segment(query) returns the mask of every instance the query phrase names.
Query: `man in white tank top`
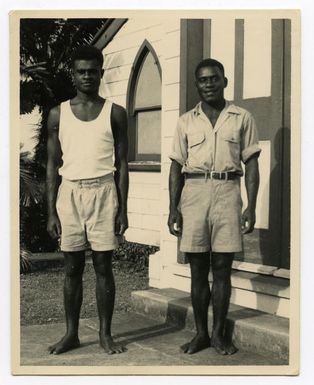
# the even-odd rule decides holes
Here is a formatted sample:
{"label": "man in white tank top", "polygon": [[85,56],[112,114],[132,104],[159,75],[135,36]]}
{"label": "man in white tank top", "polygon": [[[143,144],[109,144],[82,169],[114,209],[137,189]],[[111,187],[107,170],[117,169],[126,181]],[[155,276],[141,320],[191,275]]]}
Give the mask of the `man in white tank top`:
{"label": "man in white tank top", "polygon": [[[59,354],[78,347],[80,343],[78,335],[79,318],[82,301],[82,279],[85,263],[85,249],[91,248],[96,277],[96,297],[100,324],[99,331],[100,345],[109,354],[125,352],[124,347],[114,342],[111,335],[111,325],[115,296],[115,286],[112,268],[112,250],[117,247],[119,239],[128,227],[127,210],[128,180],[127,147],[127,119],[125,109],[99,96],[99,87],[103,72],[103,57],[101,51],[92,46],[84,46],[77,49],[72,58],[73,79],[77,94],[74,98],[52,109],[48,118],[48,138],[47,149],[48,153],[47,170],[48,232],[54,238],[61,238],[61,249],[64,253],[65,272],[64,291],[64,304],[66,320],[66,333],[60,341],[48,348],[51,354]],[[59,187],[60,175],[63,181]]]}

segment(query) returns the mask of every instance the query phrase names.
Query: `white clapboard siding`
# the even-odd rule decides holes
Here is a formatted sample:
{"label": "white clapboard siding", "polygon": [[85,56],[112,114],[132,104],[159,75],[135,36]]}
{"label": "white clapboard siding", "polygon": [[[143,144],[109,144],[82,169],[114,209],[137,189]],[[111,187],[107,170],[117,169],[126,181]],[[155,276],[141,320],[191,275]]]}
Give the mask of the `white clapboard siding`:
{"label": "white clapboard siding", "polygon": [[156,215],[160,215],[160,202],[158,201],[148,199],[138,198],[129,198],[128,201],[128,212],[133,213],[140,213],[150,215],[148,214]]}
{"label": "white clapboard siding", "polygon": [[166,163],[170,163],[170,160],[169,155],[171,154],[172,150],[172,148],[173,138],[169,137],[164,137],[163,140],[163,152],[162,157],[163,155],[163,161]]}
{"label": "white clapboard siding", "polygon": [[175,263],[177,260],[177,241],[174,236],[173,239],[170,240],[166,240],[162,239],[162,244],[161,246],[163,250],[163,260],[167,265],[173,263]]}
{"label": "white clapboard siding", "polygon": [[[163,33],[162,25],[155,25],[145,29],[141,29],[132,33],[123,35],[124,36],[119,37],[119,32],[105,50],[109,53],[119,52],[125,49],[131,48],[135,47],[140,46],[145,38],[149,37],[150,42],[155,42],[161,40]],[[130,20],[129,23],[138,23],[138,20]]]}
{"label": "white clapboard siding", "polygon": [[[178,109],[176,110],[168,111],[164,111],[162,117],[162,137],[165,138],[173,138],[175,130],[177,125],[177,121],[179,116],[179,111]],[[165,85],[165,89],[167,88]]]}
{"label": "white clapboard siding", "polygon": [[114,103],[115,103],[125,108],[126,106],[126,96],[124,95],[117,95],[115,96],[110,96],[110,100]]}
{"label": "white clapboard siding", "polygon": [[164,21],[164,28],[166,33],[171,33],[176,32],[180,33],[180,26],[181,20],[180,18],[176,18],[170,17],[172,18],[165,18]]}
{"label": "white clapboard siding", "polygon": [[160,232],[158,231],[154,231],[145,229],[129,228],[126,232],[125,237],[127,241],[150,245],[159,246],[160,246]]}
{"label": "white clapboard siding", "polygon": [[116,53],[107,54],[105,50],[104,64],[104,68],[111,68],[120,66],[125,65],[133,65],[134,60],[139,48],[140,47],[131,47],[133,48],[126,49],[118,53],[114,52]]}
{"label": "white clapboard siding", "polygon": [[116,82],[118,78],[119,80],[120,81],[128,81],[129,79],[130,74],[132,65],[130,64],[124,64],[126,65],[122,65],[111,67],[105,67],[105,77],[106,83],[111,83]]}
{"label": "white clapboard siding", "polygon": [[170,58],[175,57],[179,57],[180,55],[180,30],[176,30],[171,32],[166,33],[166,44],[164,45],[164,49],[163,53],[165,57]]}
{"label": "white clapboard siding", "polygon": [[160,201],[160,185],[149,184],[137,183],[131,183],[129,189],[129,198],[148,199],[153,200]]}
{"label": "white clapboard siding", "polygon": [[161,180],[160,173],[152,172],[130,172],[129,175],[130,183],[149,185],[156,185],[160,184]]}
{"label": "white clapboard siding", "polygon": [[[163,202],[163,206],[162,215],[168,214],[169,212],[169,193],[168,186],[165,186],[161,191],[161,201]],[[166,179],[168,179],[167,177]]]}
{"label": "white clapboard siding", "polygon": [[167,162],[169,161],[165,162],[162,165],[164,173],[163,172],[164,178],[162,180],[161,186],[162,190],[167,189],[168,189],[168,178],[170,170],[171,162]]}
{"label": "white clapboard siding", "polygon": [[164,111],[174,110],[178,110],[179,108],[179,91],[180,87],[179,83],[173,83],[175,84],[171,84],[167,85],[166,90],[162,95],[163,99],[163,105]]}
{"label": "white clapboard siding", "polygon": [[129,226],[133,228],[141,229],[146,230],[144,229],[157,231],[159,232],[161,228],[161,219],[160,215],[154,215],[146,214],[146,215],[138,213],[133,213],[129,212],[128,215],[129,222]]}
{"label": "white clapboard siding", "polygon": [[119,81],[107,83],[107,81],[104,85],[104,90],[105,96],[111,97],[117,95],[121,95],[126,94],[127,89],[128,85],[128,80],[119,80]]}
{"label": "white clapboard siding", "polygon": [[[166,43],[164,47],[164,68],[162,98],[163,102],[162,123],[162,155],[161,160],[162,164],[161,175],[161,206],[160,210],[162,215],[161,220],[161,229],[160,262],[161,266],[160,269],[162,276],[160,278],[159,285],[166,277],[167,271],[163,268],[177,261],[177,238],[170,234],[167,225],[169,210],[169,199],[168,182],[170,167],[170,163],[169,155],[171,151],[172,142],[179,115],[180,75],[180,19],[175,22],[165,22],[166,36],[165,35]],[[154,276],[154,271],[150,273]],[[156,283],[158,287],[157,279]]]}
{"label": "white clapboard siding", "polygon": [[179,71],[180,65],[180,60],[179,56],[174,56],[176,57],[166,58],[164,62],[163,74],[164,72],[163,81],[164,85],[166,85],[180,82],[180,69]]}
{"label": "white clapboard siding", "polygon": [[116,37],[120,39],[124,37],[137,32],[142,31],[146,32],[153,28],[158,27],[162,24],[161,20],[144,17],[140,19],[142,20],[141,21],[139,26],[138,19],[130,18],[123,26]]}

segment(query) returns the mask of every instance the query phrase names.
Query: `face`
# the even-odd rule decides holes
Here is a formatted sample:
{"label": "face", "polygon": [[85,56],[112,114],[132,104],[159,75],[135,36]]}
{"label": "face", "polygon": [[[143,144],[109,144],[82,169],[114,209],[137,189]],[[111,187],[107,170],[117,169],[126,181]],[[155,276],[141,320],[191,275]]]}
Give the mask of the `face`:
{"label": "face", "polygon": [[224,100],[224,89],[227,85],[227,79],[223,75],[222,71],[217,67],[211,67],[207,66],[209,67],[204,67],[200,68],[197,74],[195,83],[199,94],[202,101],[209,104],[219,102]]}
{"label": "face", "polygon": [[103,71],[100,66],[96,59],[91,60],[75,60],[73,68],[73,78],[76,89],[86,94],[98,92],[99,87],[101,79],[103,75]]}

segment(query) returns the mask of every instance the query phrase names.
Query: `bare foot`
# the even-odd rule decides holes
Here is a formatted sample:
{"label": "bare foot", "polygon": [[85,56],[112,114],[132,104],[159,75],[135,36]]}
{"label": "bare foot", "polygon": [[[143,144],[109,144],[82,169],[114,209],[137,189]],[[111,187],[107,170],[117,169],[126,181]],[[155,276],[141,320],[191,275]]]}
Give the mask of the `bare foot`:
{"label": "bare foot", "polygon": [[185,353],[192,354],[207,348],[211,346],[211,344],[209,336],[196,335],[191,341],[181,346],[180,349]]}
{"label": "bare foot", "polygon": [[212,347],[214,347],[217,353],[221,355],[231,355],[237,352],[238,350],[234,344],[230,341],[231,342],[224,341],[226,340],[222,337],[216,336],[212,336]]}
{"label": "bare foot", "polygon": [[117,354],[125,352],[127,350],[126,347],[118,343],[114,342],[112,337],[110,336],[101,336],[100,334],[100,346],[104,349],[106,353],[111,354]]}
{"label": "bare foot", "polygon": [[76,336],[69,336],[65,335],[59,342],[49,347],[48,350],[50,354],[60,354],[65,352],[79,347],[80,346],[80,342],[78,337]]}

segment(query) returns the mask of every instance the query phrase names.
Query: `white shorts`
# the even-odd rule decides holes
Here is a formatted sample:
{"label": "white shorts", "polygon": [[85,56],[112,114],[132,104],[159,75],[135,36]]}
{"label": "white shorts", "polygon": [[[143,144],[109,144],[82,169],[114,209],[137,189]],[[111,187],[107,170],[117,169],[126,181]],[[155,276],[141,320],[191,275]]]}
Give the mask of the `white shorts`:
{"label": "white shorts", "polygon": [[72,252],[85,250],[90,248],[95,251],[106,251],[115,249],[119,245],[118,238],[115,234],[115,219],[118,208],[118,199],[113,175],[111,174],[98,178],[71,181],[63,178],[58,193],[56,205],[57,211],[61,224],[61,250],[67,252]]}

